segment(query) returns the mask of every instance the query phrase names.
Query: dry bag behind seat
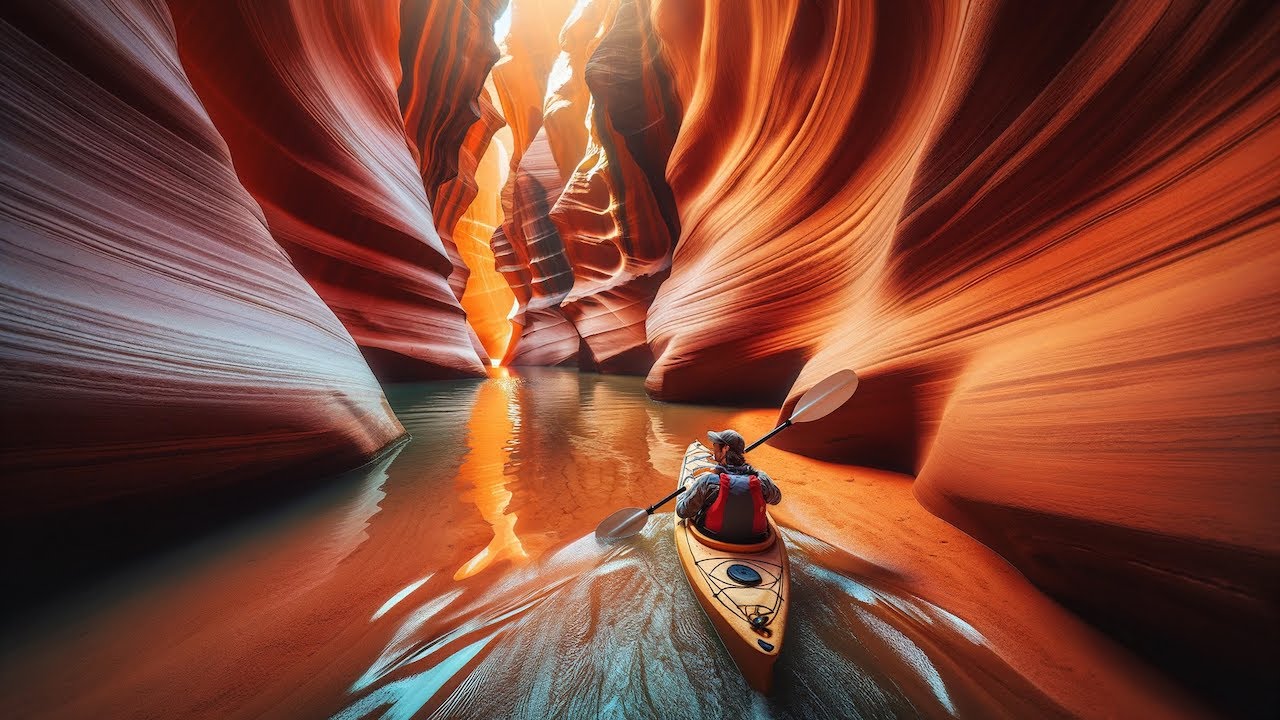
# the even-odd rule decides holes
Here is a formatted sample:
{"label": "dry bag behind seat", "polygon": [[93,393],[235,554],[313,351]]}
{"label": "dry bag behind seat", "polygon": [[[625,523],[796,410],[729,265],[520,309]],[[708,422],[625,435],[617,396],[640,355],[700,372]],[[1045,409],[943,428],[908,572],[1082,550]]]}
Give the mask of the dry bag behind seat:
{"label": "dry bag behind seat", "polygon": [[731,543],[751,543],[763,540],[767,532],[766,507],[758,477],[721,473],[719,477],[719,491],[711,506],[705,513],[703,528],[714,538]]}

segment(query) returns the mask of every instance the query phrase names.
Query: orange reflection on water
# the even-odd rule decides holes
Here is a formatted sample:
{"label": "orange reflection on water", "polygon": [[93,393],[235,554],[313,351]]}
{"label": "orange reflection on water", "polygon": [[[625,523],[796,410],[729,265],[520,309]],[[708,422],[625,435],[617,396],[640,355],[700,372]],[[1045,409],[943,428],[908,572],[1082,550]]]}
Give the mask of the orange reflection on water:
{"label": "orange reflection on water", "polygon": [[517,515],[505,512],[513,495],[506,487],[507,479],[505,472],[520,423],[520,412],[515,396],[517,383],[506,368],[494,368],[491,372],[493,380],[480,386],[468,427],[468,446],[470,450],[459,471],[458,480],[462,498],[475,503],[485,521],[493,527],[494,537],[488,545],[458,569],[453,578],[459,580],[474,576],[502,558],[521,563],[529,558],[515,530]]}

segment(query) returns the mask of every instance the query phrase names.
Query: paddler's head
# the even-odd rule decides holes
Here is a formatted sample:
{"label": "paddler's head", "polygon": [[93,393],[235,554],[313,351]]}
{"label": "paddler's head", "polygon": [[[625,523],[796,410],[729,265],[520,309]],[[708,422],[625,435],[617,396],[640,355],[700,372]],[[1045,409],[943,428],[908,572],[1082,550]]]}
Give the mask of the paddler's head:
{"label": "paddler's head", "polygon": [[713,455],[717,463],[728,465],[740,465],[745,464],[745,440],[737,431],[730,429],[709,432],[708,436],[712,443]]}

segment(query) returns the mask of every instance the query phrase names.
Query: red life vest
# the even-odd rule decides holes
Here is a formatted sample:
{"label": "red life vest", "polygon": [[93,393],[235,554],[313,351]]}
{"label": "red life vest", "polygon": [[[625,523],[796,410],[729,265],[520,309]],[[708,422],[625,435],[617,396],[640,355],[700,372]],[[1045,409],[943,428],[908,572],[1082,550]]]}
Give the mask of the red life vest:
{"label": "red life vest", "polygon": [[[706,529],[721,535],[746,535],[745,528],[750,527],[750,535],[758,536],[767,533],[766,505],[757,475],[749,475],[747,493],[732,492],[732,479],[729,474],[721,472],[719,478],[719,491],[710,508],[706,511],[703,524]],[[745,541],[750,538],[742,537],[739,541]],[[749,526],[746,521],[749,516]]]}

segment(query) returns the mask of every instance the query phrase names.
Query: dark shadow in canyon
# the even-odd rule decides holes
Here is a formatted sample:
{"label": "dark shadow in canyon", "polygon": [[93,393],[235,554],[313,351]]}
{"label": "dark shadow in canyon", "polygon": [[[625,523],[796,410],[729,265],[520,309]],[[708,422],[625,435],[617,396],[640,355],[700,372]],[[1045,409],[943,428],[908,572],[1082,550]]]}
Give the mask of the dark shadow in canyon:
{"label": "dark shadow in canyon", "polygon": [[[781,449],[828,461],[876,468],[913,475],[917,472],[939,422],[944,400],[949,393],[958,370],[956,365],[936,365],[929,367],[912,367],[868,373],[862,377],[855,395],[843,406],[822,419],[805,424],[805,431],[780,434],[771,444]],[[796,404],[790,401],[783,409],[780,420],[789,416]]]}
{"label": "dark shadow in canyon", "polygon": [[[1269,718],[1280,705],[1280,687],[1274,681],[1280,657],[1280,561],[1247,548],[1179,538],[1099,522],[1043,514],[1010,507],[994,507],[952,498],[953,512],[936,512],[1006,558],[1040,589],[1120,643],[1127,646],[1214,707],[1232,717]],[[1151,558],[1177,558],[1165,568]],[[1247,589],[1266,588],[1260,597]]]}
{"label": "dark shadow in canyon", "polygon": [[[179,478],[165,488],[152,488],[145,494],[114,498],[84,506],[6,517],[0,529],[6,590],[0,602],[0,638],[19,632],[28,613],[57,603],[176,550],[190,546],[234,526],[248,526],[267,517],[345,489],[362,480],[370,467],[387,462],[406,447],[407,434],[355,468],[335,473],[342,466],[329,458],[233,483],[185,483]],[[467,380],[418,386],[420,395],[474,394],[481,381]]]}
{"label": "dark shadow in canyon", "polygon": [[725,343],[706,350],[707,356],[717,358],[718,371],[713,375],[704,375],[698,367],[669,365],[661,376],[660,386],[646,384],[650,395],[657,400],[669,401],[673,400],[684,403],[744,407],[776,407],[783,402],[792,383],[799,374],[807,359],[805,351],[799,349],[780,352],[761,357],[742,358],[736,343]]}
{"label": "dark shadow in canyon", "polygon": [[305,500],[340,488],[362,475],[361,469],[398,450],[404,441],[397,441],[383,450],[373,460],[349,472],[326,477],[324,465],[312,465],[218,487],[172,487],[166,492],[139,497],[119,498],[50,515],[42,514],[5,521],[0,537],[3,548],[7,590],[0,601],[0,638],[13,631],[27,612],[54,603],[176,549],[193,544],[234,524],[250,523]]}

